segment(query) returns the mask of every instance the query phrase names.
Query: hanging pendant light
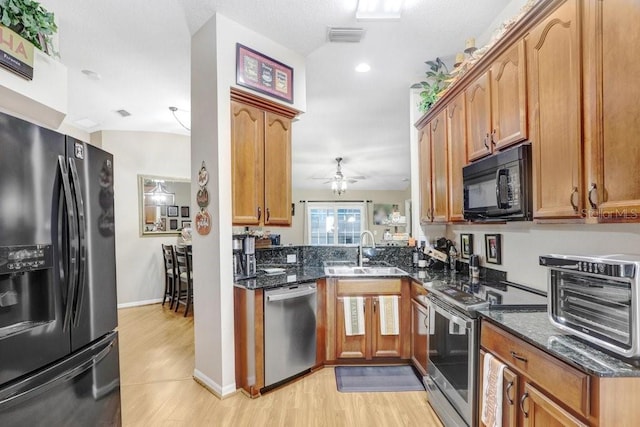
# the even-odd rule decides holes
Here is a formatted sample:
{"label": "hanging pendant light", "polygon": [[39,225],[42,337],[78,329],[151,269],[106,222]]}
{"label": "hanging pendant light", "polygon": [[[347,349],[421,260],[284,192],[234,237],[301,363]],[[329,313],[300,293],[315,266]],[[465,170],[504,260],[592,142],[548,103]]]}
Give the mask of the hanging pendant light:
{"label": "hanging pendant light", "polygon": [[158,180],[155,187],[150,191],[144,193],[146,199],[148,198],[149,201],[153,202],[152,204],[158,205],[162,205],[173,204],[175,199],[175,193],[172,193],[167,190],[163,182],[163,181]]}
{"label": "hanging pendant light", "polygon": [[331,182],[331,186],[333,193],[339,196],[345,193],[347,189],[347,181],[341,171],[341,165],[342,157],[336,158],[337,164],[337,169],[333,179]]}

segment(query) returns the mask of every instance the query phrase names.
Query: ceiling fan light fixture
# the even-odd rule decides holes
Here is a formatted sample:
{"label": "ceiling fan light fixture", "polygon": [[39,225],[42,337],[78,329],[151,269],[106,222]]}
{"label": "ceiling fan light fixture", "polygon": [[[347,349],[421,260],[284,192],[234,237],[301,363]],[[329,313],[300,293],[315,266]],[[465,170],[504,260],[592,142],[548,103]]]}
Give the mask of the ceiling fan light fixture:
{"label": "ceiling fan light fixture", "polygon": [[341,171],[341,165],[342,157],[338,157],[335,159],[337,162],[337,167],[336,172],[332,181],[331,182],[331,188],[334,194],[336,194],[339,196],[345,193],[347,189],[347,181]]}

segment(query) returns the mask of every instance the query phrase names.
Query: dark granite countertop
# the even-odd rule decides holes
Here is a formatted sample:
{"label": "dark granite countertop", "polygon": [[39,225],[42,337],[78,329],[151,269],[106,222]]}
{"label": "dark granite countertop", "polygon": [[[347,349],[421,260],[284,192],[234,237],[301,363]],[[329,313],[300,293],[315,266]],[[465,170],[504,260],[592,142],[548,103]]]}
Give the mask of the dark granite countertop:
{"label": "dark granite countertop", "polygon": [[489,321],[547,353],[589,374],[601,377],[640,377],[640,368],[632,365],[574,337],[554,327],[550,322],[546,311],[533,312],[529,311],[522,311],[480,310],[479,312],[483,318]]}
{"label": "dark granite countertop", "polygon": [[248,289],[263,289],[279,287],[292,284],[314,281],[325,277],[324,269],[317,267],[287,267],[283,273],[275,274],[267,274],[259,270],[256,278],[239,280],[235,282],[235,286],[242,287]]}

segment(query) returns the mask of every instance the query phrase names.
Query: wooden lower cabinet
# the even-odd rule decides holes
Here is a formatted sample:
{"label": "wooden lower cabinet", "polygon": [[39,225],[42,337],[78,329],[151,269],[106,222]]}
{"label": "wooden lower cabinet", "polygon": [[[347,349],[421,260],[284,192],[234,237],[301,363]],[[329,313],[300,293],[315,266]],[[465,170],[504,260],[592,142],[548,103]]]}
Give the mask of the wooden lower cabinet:
{"label": "wooden lower cabinet", "polygon": [[412,321],[411,334],[411,359],[415,368],[420,372],[422,376],[425,376],[427,372],[428,354],[428,331],[429,327],[428,322],[428,308],[423,305],[414,299],[412,299],[411,304]]}
{"label": "wooden lower cabinet", "polygon": [[481,324],[481,345],[479,363],[478,409],[480,426],[485,426],[481,421],[482,407],[482,394],[484,379],[482,375],[485,354],[490,353],[506,365],[504,372],[502,388],[503,403],[502,412],[502,426],[534,426],[538,427],[561,426],[628,426],[637,425],[640,418],[640,408],[637,402],[637,397],[640,393],[640,379],[636,377],[599,377],[590,375],[575,368],[487,321],[483,320]]}

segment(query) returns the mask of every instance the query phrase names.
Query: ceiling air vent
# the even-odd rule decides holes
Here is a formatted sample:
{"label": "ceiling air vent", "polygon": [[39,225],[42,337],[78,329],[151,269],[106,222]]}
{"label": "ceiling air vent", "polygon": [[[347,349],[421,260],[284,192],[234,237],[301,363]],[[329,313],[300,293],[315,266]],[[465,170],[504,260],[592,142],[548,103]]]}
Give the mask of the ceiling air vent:
{"label": "ceiling air vent", "polygon": [[120,116],[125,117],[131,116],[131,113],[126,110],[122,109],[118,110],[116,110],[116,114],[117,112]]}
{"label": "ceiling air vent", "polygon": [[365,31],[363,28],[349,27],[328,27],[328,40],[331,42],[342,42],[357,43],[361,41],[364,35]]}

